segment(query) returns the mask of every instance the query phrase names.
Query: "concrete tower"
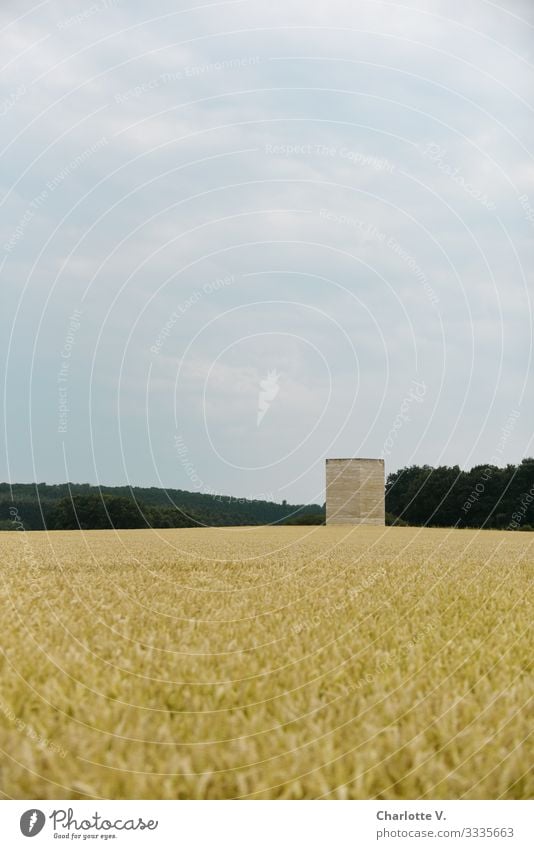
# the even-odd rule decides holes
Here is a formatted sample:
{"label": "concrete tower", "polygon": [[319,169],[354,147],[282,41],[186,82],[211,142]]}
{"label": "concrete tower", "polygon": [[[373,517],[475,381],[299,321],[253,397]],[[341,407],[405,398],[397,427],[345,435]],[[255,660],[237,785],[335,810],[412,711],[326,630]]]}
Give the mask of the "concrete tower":
{"label": "concrete tower", "polygon": [[355,458],[351,459],[326,459],[326,524],[362,524],[385,525],[385,472],[383,459],[374,459]]}

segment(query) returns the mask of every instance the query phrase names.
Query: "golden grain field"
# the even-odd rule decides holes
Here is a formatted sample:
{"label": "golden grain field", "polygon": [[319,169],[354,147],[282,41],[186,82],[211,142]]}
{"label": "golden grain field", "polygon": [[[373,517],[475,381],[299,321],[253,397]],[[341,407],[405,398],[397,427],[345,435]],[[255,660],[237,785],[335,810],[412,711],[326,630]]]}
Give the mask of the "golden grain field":
{"label": "golden grain field", "polygon": [[5,798],[273,798],[386,799],[533,798],[531,641],[532,599],[529,594],[534,558],[534,533],[361,527],[265,528],[109,532],[1,533],[2,637],[0,711],[0,789]]}

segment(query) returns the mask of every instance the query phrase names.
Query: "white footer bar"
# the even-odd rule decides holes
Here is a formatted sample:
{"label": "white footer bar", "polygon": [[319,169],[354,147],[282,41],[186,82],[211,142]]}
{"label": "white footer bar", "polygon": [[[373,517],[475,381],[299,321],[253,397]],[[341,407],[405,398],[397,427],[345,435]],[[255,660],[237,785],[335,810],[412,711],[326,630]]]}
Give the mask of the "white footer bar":
{"label": "white footer bar", "polygon": [[126,847],[186,847],[190,849],[346,849],[367,849],[371,847],[389,847],[397,849],[439,849],[443,847],[480,847],[510,849],[532,849],[534,845],[534,803],[530,801],[410,801],[406,802],[358,801],[143,801],[0,801],[0,830],[2,847],[56,847],[68,844]]}

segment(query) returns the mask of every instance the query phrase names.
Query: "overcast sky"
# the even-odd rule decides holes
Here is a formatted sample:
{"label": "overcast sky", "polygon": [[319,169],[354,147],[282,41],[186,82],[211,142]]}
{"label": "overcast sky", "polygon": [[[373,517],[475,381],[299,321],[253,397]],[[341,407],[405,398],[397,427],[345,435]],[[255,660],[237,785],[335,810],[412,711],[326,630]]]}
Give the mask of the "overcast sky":
{"label": "overcast sky", "polygon": [[155,485],[295,502],[324,501],[324,457],[385,457],[387,472],[411,463],[460,464],[517,462],[532,451],[532,304],[534,212],[533,117],[534,7],[532,2],[324,0],[243,0],[220,3],[147,3],[113,0],[27,3],[2,2],[1,145],[1,332],[6,443],[0,462],[1,480]]}

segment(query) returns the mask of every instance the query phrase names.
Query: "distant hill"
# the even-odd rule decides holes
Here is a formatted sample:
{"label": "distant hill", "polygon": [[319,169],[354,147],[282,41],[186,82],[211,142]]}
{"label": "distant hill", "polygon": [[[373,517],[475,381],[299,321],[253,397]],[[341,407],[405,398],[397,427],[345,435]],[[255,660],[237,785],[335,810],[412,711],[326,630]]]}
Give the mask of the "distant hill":
{"label": "distant hill", "polygon": [[45,483],[33,484],[14,484],[0,483],[0,529],[11,529],[18,520],[26,530],[75,528],[138,527],[177,527],[255,525],[278,524],[296,520],[301,516],[324,514],[324,508],[319,504],[295,505],[170,489],[121,486],[113,487],[70,483],[51,485]]}

